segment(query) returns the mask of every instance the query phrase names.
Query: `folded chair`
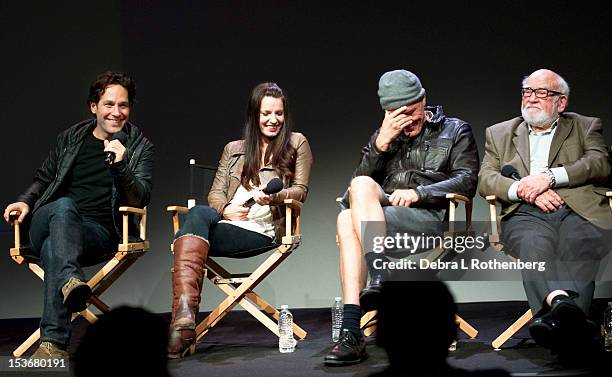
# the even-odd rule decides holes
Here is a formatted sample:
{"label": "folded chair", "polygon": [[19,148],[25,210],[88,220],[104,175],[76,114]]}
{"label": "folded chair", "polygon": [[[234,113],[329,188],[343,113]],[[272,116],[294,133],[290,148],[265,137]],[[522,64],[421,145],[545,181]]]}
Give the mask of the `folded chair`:
{"label": "folded chair", "polygon": [[[468,232],[471,226],[472,206],[472,200],[462,195],[453,193],[445,195],[449,202],[448,221],[449,227],[447,232],[445,232],[445,236],[449,235],[451,236],[460,231],[455,231],[456,209],[460,202],[464,202],[466,223],[466,232]],[[365,336],[370,336],[376,331],[377,317],[377,310],[372,310],[363,315],[360,322],[361,328]],[[456,320],[460,330],[461,330],[471,338],[475,338],[479,332],[457,314]],[[430,250],[426,258],[431,262],[436,261],[444,257],[448,251],[441,247]],[[341,204],[344,198],[337,198],[336,202]],[[336,235],[336,241],[338,241]]]}
{"label": "folded chair", "polygon": [[[117,248],[117,252],[93,276],[87,283],[92,291],[92,295],[85,310],[72,314],[72,321],[80,315],[92,324],[98,317],[88,308],[92,305],[99,309],[103,314],[112,310],[99,297],[105,291],[141,256],[149,249],[149,242],[146,237],[146,209],[123,206],[118,209],[122,216],[122,228],[123,238]],[[20,213],[14,210],[9,216],[14,229],[14,247],[10,249],[10,257],[18,264],[25,265],[42,280],[44,280],[44,271],[39,264],[40,260],[32,252],[29,246],[21,243],[21,226],[16,220]],[[40,339],[40,329],[38,329],[12,352],[14,357],[20,357],[33,345]],[[134,242],[130,242],[128,235],[129,214],[139,217],[139,239]]]}
{"label": "folded chair", "polygon": [[[492,345],[495,350],[499,350],[503,344],[507,342],[510,338],[524,327],[533,317],[532,309],[529,309],[496,338],[492,341]],[[503,252],[503,245],[500,239],[500,225],[497,217],[496,204],[496,195],[490,195],[485,198],[488,203],[489,203],[491,228],[489,239],[491,246],[499,252]],[[612,191],[608,191],[606,194],[609,199],[610,207],[612,211]],[[515,261],[517,259],[509,255],[508,256]]]}
{"label": "folded chair", "polygon": [[[266,260],[257,267],[253,272],[233,274],[229,272],[214,259],[209,256],[205,263],[205,275],[210,281],[214,285],[224,292],[228,296],[204,318],[196,327],[196,336],[197,342],[203,337],[224,317],[238,304],[242,307],[277,336],[279,336],[278,327],[279,311],[255,292],[253,290],[301,244],[300,226],[300,213],[303,203],[288,198],[284,203],[286,210],[285,234],[279,242],[267,248],[271,253]],[[214,173],[217,169],[216,167],[197,164],[191,158],[190,163],[190,196],[187,207],[177,206],[168,206],[166,211],[171,212],[174,235],[180,228],[180,215],[188,212],[190,208],[196,205],[195,192],[194,186],[196,169],[204,170]],[[294,334],[302,341],[308,333],[294,322]]]}

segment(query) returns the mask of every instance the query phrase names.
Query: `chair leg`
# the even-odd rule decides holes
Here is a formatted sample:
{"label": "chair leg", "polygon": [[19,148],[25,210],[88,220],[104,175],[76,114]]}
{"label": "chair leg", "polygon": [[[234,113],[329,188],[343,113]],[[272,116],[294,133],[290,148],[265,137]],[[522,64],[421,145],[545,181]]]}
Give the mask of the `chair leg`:
{"label": "chair leg", "polygon": [[[88,281],[88,285],[92,288],[93,294],[88,307],[92,304],[103,312],[107,312],[111,309],[98,298],[118,277],[134,263],[137,258],[133,257],[125,258],[129,253],[122,253],[117,253],[115,257],[108,262]],[[40,328],[38,328],[20,345],[13,351],[13,356],[20,357],[32,347],[40,338]],[[73,313],[71,317],[72,321],[81,314],[88,322],[93,323],[98,319],[96,315],[87,308],[79,313]],[[28,266],[31,271],[44,281],[44,270],[38,265],[34,263],[29,263]]]}
{"label": "chair leg", "polygon": [[478,332],[478,331],[467,322],[460,317],[460,316],[456,315],[456,320],[459,326],[459,329],[463,331],[465,333],[471,338],[475,338],[477,336]]}
{"label": "chair leg", "polygon": [[376,331],[377,323],[377,312],[375,309],[364,314],[361,318],[360,322],[360,326],[365,336],[370,336]]}
{"label": "chair leg", "polygon": [[241,284],[224,300],[201,322],[196,326],[197,342],[228,313],[243,298],[245,294],[257,285],[283,261],[289,254],[279,251],[284,245],[276,251],[250,275],[247,281]]}
{"label": "chair leg", "polygon": [[[377,321],[376,319],[377,311],[373,310],[368,312],[361,317],[360,326],[365,336],[369,336],[373,334],[376,330],[376,325]],[[459,328],[471,338],[475,338],[479,332],[475,328],[470,325],[467,321],[463,320],[460,316],[456,315],[456,320],[459,326]]]}
{"label": "chair leg", "polygon": [[494,340],[493,339],[492,345],[495,350],[499,350],[501,346],[517,332],[529,322],[533,318],[533,314],[529,308],[524,314],[511,325],[501,334]]}
{"label": "chair leg", "polygon": [[438,260],[445,251],[445,249],[440,247],[441,248],[437,248],[430,250],[430,251],[426,258],[429,262],[433,262]]}
{"label": "chair leg", "polygon": [[[260,296],[251,290],[250,292],[246,293],[245,296],[262,310],[267,313],[277,321],[279,320],[280,312]],[[294,322],[294,334],[301,340],[305,339],[307,335],[307,332]],[[240,303],[242,306],[242,301]]]}
{"label": "chair leg", "polygon": [[[251,291],[280,264],[290,253],[291,245],[281,245],[278,249],[263,262],[249,277],[246,281],[238,285],[233,288],[225,285],[215,284],[228,295],[206,318],[197,325],[196,332],[198,341],[228,313],[233,308],[239,304],[261,321],[260,317],[267,318],[261,322],[274,333],[277,334],[277,325],[270,319],[264,315],[251,303],[244,298],[253,295],[257,295]],[[209,259],[207,266],[210,273],[207,277],[214,282],[217,275],[225,279],[231,274],[213,261]],[[274,308],[274,312],[270,309],[266,310],[270,305],[258,296],[262,304],[262,309],[276,318],[278,318],[278,313]],[[300,328],[294,326],[294,333],[303,340],[307,333]],[[253,314],[256,310],[257,314]]]}
{"label": "chair leg", "polygon": [[94,295],[93,294],[90,298],[90,303],[101,311],[101,312],[106,313],[110,312],[110,307],[100,300],[98,296]]}
{"label": "chair leg", "polygon": [[[13,357],[20,357],[32,347],[40,338],[40,328],[38,328],[20,345],[13,351]],[[93,313],[87,309],[86,309],[79,313],[73,313],[71,317],[71,321],[75,321],[73,320],[80,315],[87,319],[91,324],[97,320],[97,316]]]}
{"label": "chair leg", "polygon": [[21,345],[17,347],[13,353],[13,356],[19,358],[40,339],[40,328],[39,328],[31,334]]}

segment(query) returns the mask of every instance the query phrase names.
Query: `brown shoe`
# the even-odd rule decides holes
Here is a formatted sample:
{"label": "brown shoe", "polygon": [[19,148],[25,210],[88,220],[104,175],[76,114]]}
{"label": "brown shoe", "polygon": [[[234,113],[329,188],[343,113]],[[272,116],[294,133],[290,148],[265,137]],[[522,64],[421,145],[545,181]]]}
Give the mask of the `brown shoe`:
{"label": "brown shoe", "polygon": [[68,359],[69,356],[66,350],[62,347],[54,343],[47,341],[43,341],[29,359],[31,360],[42,359]]}
{"label": "brown shoe", "polygon": [[61,290],[64,298],[63,303],[70,312],[79,312],[85,310],[87,306],[87,300],[92,296],[92,290],[86,283],[75,277],[71,277],[64,285]]}
{"label": "brown shoe", "polygon": [[180,358],[192,354],[195,350],[196,334],[195,329],[196,316],[198,312],[204,272],[204,265],[209,249],[208,241],[196,236],[187,235],[176,239],[174,243],[173,291],[172,319],[169,331],[168,358]]}

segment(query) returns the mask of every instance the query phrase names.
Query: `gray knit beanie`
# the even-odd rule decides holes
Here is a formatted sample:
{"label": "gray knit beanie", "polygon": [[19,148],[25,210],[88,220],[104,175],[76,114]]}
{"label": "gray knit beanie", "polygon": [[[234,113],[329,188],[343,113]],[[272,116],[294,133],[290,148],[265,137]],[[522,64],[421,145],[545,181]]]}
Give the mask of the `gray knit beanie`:
{"label": "gray knit beanie", "polygon": [[419,79],[414,73],[406,70],[395,70],[384,73],[379,80],[379,88],[378,93],[381,106],[384,110],[395,109],[405,105],[410,105],[422,99],[425,94],[425,89],[423,88]]}

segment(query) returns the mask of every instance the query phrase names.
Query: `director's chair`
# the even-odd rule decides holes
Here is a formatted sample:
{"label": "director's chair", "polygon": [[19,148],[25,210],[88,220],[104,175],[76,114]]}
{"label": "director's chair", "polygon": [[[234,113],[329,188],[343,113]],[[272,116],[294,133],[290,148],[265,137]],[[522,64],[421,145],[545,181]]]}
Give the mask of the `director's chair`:
{"label": "director's chair", "polygon": [[[503,245],[500,239],[500,225],[497,218],[496,201],[496,195],[490,195],[485,198],[489,205],[490,224],[491,222],[489,240],[492,247],[499,252],[503,252]],[[492,341],[492,345],[495,350],[499,350],[504,343],[509,340],[512,336],[523,328],[533,317],[532,309],[527,309],[527,311],[523,314],[496,338]],[[516,258],[509,256],[511,259],[516,260]]]}
{"label": "director's chair", "polygon": [[[262,250],[273,251],[253,272],[233,274],[229,272],[212,258],[208,256],[204,266],[206,278],[228,296],[204,318],[196,327],[196,342],[206,335],[211,329],[237,305],[242,307],[277,336],[280,336],[278,329],[279,311],[265,300],[253,290],[301,244],[300,223],[300,212],[303,204],[297,200],[287,199],[283,202],[286,209],[285,235],[280,242],[257,251],[265,252]],[[172,214],[173,235],[177,233],[180,228],[180,215],[188,212],[190,208],[196,205],[195,182],[196,169],[202,170],[214,173],[218,167],[196,164],[195,159],[190,159],[190,196],[187,207],[179,206],[168,206],[166,210]],[[305,339],[307,332],[294,322],[294,334],[301,340]]]}
{"label": "director's chair", "polygon": [[[472,200],[460,194],[451,193],[446,195],[446,199],[449,201],[448,220],[448,231],[443,234],[446,236],[452,236],[460,232],[455,229],[456,213],[456,208],[460,202],[464,204],[466,223],[466,228],[465,233],[470,231],[472,219]],[[372,310],[364,314],[361,318],[360,323],[361,329],[365,336],[370,336],[376,331],[377,319],[377,310]],[[460,330],[471,338],[475,338],[479,332],[476,329],[458,315],[456,315],[456,321]],[[426,258],[430,263],[441,259],[446,256],[448,251],[441,247],[430,250]],[[343,198],[340,197],[335,200],[344,209]],[[455,347],[456,340],[451,347]],[[337,235],[336,242],[338,243]]]}
{"label": "director's chair", "polygon": [[[92,291],[92,295],[88,302],[86,309],[78,313],[73,313],[71,317],[72,322],[80,315],[92,324],[98,318],[89,308],[92,304],[104,314],[112,310],[98,297],[106,290],[141,256],[149,249],[149,242],[146,237],[146,209],[123,206],[118,209],[122,216],[122,230],[123,236],[115,254],[87,282]],[[10,249],[10,256],[15,263],[22,265],[27,264],[28,268],[42,280],[44,280],[44,271],[40,265],[40,259],[33,254],[29,246],[21,243],[21,228],[17,220],[20,213],[14,210],[9,216],[14,229],[14,247]],[[13,352],[13,357],[20,357],[40,339],[40,328],[33,333],[19,346]],[[134,242],[130,242],[128,232],[129,214],[139,217],[139,238]]]}
{"label": "director's chair", "polygon": [[[490,224],[491,233],[489,236],[489,241],[492,247],[499,252],[503,252],[503,245],[500,238],[500,225],[497,214],[496,205],[496,195],[490,195],[485,197],[486,200],[489,204]],[[533,316],[531,309],[529,309],[523,314],[496,338],[492,341],[492,345],[495,350],[499,350],[506,342],[532,320]],[[612,191],[608,191],[606,194],[609,200],[610,209],[612,210]],[[515,261],[517,259],[509,255],[508,256]]]}

